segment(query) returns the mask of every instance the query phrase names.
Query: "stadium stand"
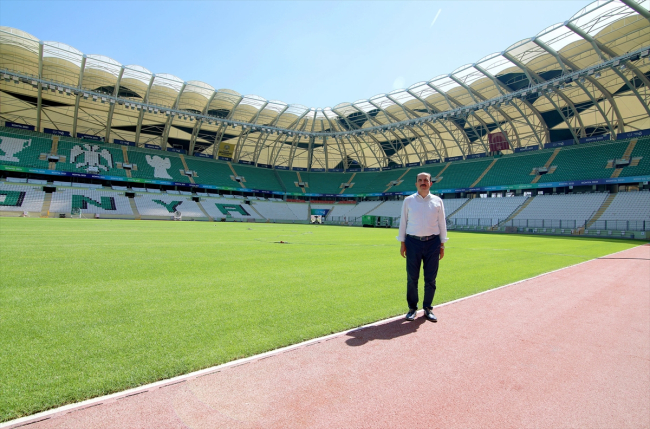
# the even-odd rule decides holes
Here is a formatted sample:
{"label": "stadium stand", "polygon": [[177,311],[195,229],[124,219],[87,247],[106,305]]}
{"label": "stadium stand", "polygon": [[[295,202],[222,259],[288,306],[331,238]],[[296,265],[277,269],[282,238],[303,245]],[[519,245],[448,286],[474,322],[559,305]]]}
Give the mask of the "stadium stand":
{"label": "stadium stand", "polygon": [[629,166],[623,168],[619,177],[642,175],[650,175],[650,138],[640,138],[636,143],[629,157],[631,162]]}
{"label": "stadium stand", "polygon": [[644,191],[620,192],[609,196],[608,198],[598,211],[588,223],[586,228],[600,230],[650,230],[650,191]]}
{"label": "stadium stand", "polygon": [[[352,207],[347,213],[343,215],[349,220],[350,219],[359,218],[368,213],[374,209],[383,202],[381,201],[363,201],[365,202],[360,202]],[[340,215],[336,214],[335,217]]]}
{"label": "stadium stand", "polygon": [[8,131],[3,128],[0,132],[0,164],[44,169],[48,169],[49,165],[47,157],[51,150],[52,144],[51,138],[45,137],[41,133],[37,133],[21,130],[15,130]]}
{"label": "stadium stand", "polygon": [[[418,174],[424,172],[431,174],[432,178],[434,178],[447,166],[446,162],[445,164],[431,164],[421,167],[414,167],[407,170],[393,170],[393,173],[397,175],[389,178],[391,179],[384,185],[388,186],[390,182],[394,181],[399,182],[387,189],[388,192],[406,192],[411,191],[416,192],[416,186],[415,188],[416,179]],[[384,187],[381,191],[387,190]],[[381,186],[384,186],[383,182]]]}
{"label": "stadium stand", "polygon": [[384,172],[362,172],[352,173],[349,182],[354,185],[345,189],[344,194],[356,194],[381,193],[385,190],[389,182],[396,179],[407,170],[399,171],[389,170]]}
{"label": "stadium stand", "polygon": [[87,213],[105,215],[127,215],[132,216],[133,214],[128,198],[119,192],[91,190],[89,189],[58,189],[53,193],[49,211],[52,213],[71,213],[73,208],[79,209],[81,213]]}
{"label": "stadium stand", "polygon": [[514,154],[498,158],[494,165],[475,186],[481,187],[530,183],[536,177],[530,173],[536,168],[543,167],[553,152],[553,149],[548,149],[535,152],[518,154]]}
{"label": "stadium stand", "polygon": [[448,163],[443,168],[438,174],[439,180],[431,186],[432,190],[440,189],[459,188],[466,188],[471,186],[488,167],[492,163],[492,159],[480,159],[461,162],[457,161]]}
{"label": "stadium stand", "polygon": [[558,153],[550,166],[557,166],[554,171],[544,175],[540,178],[538,183],[555,182],[574,180],[584,180],[610,177],[613,171],[612,169],[606,169],[609,160],[617,159],[622,157],[629,143],[628,139],[614,142],[599,142],[566,147],[562,148]]}
{"label": "stadium stand", "polygon": [[335,218],[340,218],[347,217],[349,212],[357,205],[355,204],[339,204],[334,205],[333,209],[329,212],[326,218],[328,220]]}
{"label": "stadium stand", "polygon": [[45,194],[40,187],[34,186],[24,186],[4,183],[0,183],[0,211],[25,212],[36,212],[40,213],[44,202]]}
{"label": "stadium stand", "polygon": [[298,220],[305,221],[309,220],[308,204],[302,203],[286,203],[288,207],[294,214]]}
{"label": "stadium stand", "polygon": [[401,209],[404,201],[385,201],[366,214],[370,215],[379,216],[398,217],[401,216]]}
{"label": "stadium stand", "polygon": [[505,220],[520,206],[530,197],[524,196],[519,197],[489,198],[474,198],[466,205],[449,218],[458,224],[471,225],[494,226]]}
{"label": "stadium stand", "polygon": [[173,153],[156,150],[139,148],[129,148],[128,153],[129,162],[136,165],[137,169],[130,170],[132,177],[139,178],[187,183],[191,183],[188,176],[184,175],[185,168],[179,156]]}
{"label": "stadium stand", "polygon": [[65,171],[78,173],[97,174],[109,176],[127,177],[126,171],[120,167],[124,162],[122,149],[113,145],[102,144],[94,141],[87,141],[79,139],[64,138],[60,139],[58,143],[57,154],[66,158],[56,163],[56,169],[59,171]]}
{"label": "stadium stand", "polygon": [[512,221],[513,226],[527,226],[541,228],[547,227],[560,228],[576,228],[583,227],[586,221],[592,218],[610,193],[590,193],[586,194],[536,195],[528,205],[516,215]]}
{"label": "stadium stand", "polygon": [[136,194],[133,200],[141,216],[157,216],[170,218],[176,211],[181,212],[183,217],[198,218],[207,218],[201,210],[196,203],[191,198],[160,195]]}
{"label": "stadium stand", "polygon": [[[273,191],[283,191],[282,187],[276,178],[274,171],[270,169],[256,167],[240,164],[232,165],[238,176],[243,176],[247,182],[243,183],[245,187],[251,189],[257,189]],[[237,182],[231,181],[229,186],[234,187],[238,186]]]}
{"label": "stadium stand", "polygon": [[[306,181],[309,187],[305,189],[307,193],[336,194],[340,194],[344,188],[340,188],[343,183],[348,183],[353,176],[353,173],[340,173],[300,172],[300,177],[304,183]],[[289,192],[299,189],[294,185],[298,180],[297,172],[291,172],[293,175],[293,181],[284,183]],[[281,176],[285,180],[290,180],[292,175],[286,174]]]}
{"label": "stadium stand", "polygon": [[[275,220],[294,221],[305,221],[307,212],[307,204],[301,203],[268,202],[256,201],[251,204],[264,218]],[[296,214],[295,206],[304,206],[304,216],[300,217]]]}
{"label": "stadium stand", "polygon": [[201,199],[201,205],[208,214],[208,215],[214,219],[219,219],[231,217],[237,219],[263,219],[263,215],[261,216],[249,205],[244,204],[242,201],[238,201],[233,199],[221,198],[206,197]]}
{"label": "stadium stand", "polygon": [[192,157],[185,157],[185,159],[189,169],[197,172],[197,176],[194,179],[196,183],[225,187],[239,188],[240,187],[239,183],[231,179],[234,174],[227,163]]}

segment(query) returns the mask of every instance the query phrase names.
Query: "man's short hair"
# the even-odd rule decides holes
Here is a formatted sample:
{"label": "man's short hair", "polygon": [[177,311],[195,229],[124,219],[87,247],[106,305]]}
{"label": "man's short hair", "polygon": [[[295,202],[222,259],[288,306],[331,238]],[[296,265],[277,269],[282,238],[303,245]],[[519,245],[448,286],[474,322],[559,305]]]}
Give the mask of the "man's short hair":
{"label": "man's short hair", "polygon": [[431,181],[432,177],[430,173],[424,172],[420,172],[422,173],[418,173],[418,175],[416,176],[416,180],[417,182],[417,177],[419,177],[419,175],[420,175],[424,174],[429,176],[429,181]]}

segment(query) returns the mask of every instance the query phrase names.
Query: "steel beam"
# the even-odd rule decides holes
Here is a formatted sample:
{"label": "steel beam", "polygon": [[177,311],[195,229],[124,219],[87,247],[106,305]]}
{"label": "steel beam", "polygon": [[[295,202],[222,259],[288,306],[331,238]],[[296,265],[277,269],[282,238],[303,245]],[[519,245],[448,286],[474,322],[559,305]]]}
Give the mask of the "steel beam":
{"label": "steel beam", "polygon": [[[144,116],[144,109],[140,109],[136,129],[135,139],[135,143],[137,147],[141,147],[139,142],[142,124]],[[149,100],[150,92],[156,76],[155,74],[152,74],[145,95],[144,101],[148,104]]]}
{"label": "steel beam", "polygon": [[[106,129],[105,142],[110,142],[110,136],[112,123],[112,119],[116,103],[117,102],[110,103],[109,100],[110,105],[107,120]],[[125,68],[126,67],[122,66],[119,73],[114,89],[113,96],[117,97],[119,93],[119,89],[121,84],[121,80],[123,76]]]}
{"label": "steel beam", "polygon": [[[161,148],[163,151],[167,149],[167,143],[170,130],[175,116],[171,113],[167,120],[165,127],[161,144]],[[176,99],[172,108],[174,109],[178,109],[178,105],[181,97],[187,84],[185,81],[183,84],[177,95]]]}
{"label": "steel beam", "polygon": [[[36,131],[41,133],[41,123],[42,101],[42,83],[39,81],[38,86],[37,102],[36,121]],[[39,79],[43,79],[43,52],[44,50],[42,41],[39,41],[39,50],[38,71],[38,75]]]}
{"label": "steel beam", "polygon": [[[517,110],[527,123],[537,140],[539,145],[543,146],[543,140],[550,143],[550,136],[549,129],[544,120],[541,114],[531,103],[524,99],[520,100],[535,114],[544,132],[544,139],[541,139],[536,129],[530,121],[527,114],[526,115],[516,103],[512,103],[513,107]],[[492,80],[495,85],[501,94],[503,94],[505,90],[509,94],[513,92],[509,87],[499,80],[489,72],[476,63],[473,67],[479,71],[491,80]]]}
{"label": "steel beam", "polygon": [[84,54],[82,58],[80,69],[80,73],[78,81],[77,89],[78,89],[76,96],[75,103],[75,108],[73,116],[73,128],[72,132],[73,136],[76,136],[77,130],[78,113],[79,111],[80,101],[82,97],[82,93],[81,93],[86,62],[86,55]]}

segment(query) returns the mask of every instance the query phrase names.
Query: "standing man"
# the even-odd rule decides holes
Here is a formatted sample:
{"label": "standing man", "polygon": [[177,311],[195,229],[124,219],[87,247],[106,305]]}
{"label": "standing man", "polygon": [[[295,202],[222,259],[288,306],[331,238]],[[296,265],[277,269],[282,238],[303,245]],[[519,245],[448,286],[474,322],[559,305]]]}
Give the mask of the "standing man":
{"label": "standing man", "polygon": [[424,277],[424,292],[423,305],[426,319],[437,323],[437,319],[432,310],[432,303],[436,288],[436,278],[440,259],[444,258],[444,243],[448,240],[447,235],[445,215],[442,199],[430,193],[429,190],[432,184],[430,173],[419,173],[417,177],[416,185],[418,192],[405,198],[403,204],[398,239],[401,243],[400,253],[402,257],[406,258],[407,280],[407,301],[409,309],[405,320],[413,321],[416,316],[418,305],[418,284],[421,264],[423,265]]}

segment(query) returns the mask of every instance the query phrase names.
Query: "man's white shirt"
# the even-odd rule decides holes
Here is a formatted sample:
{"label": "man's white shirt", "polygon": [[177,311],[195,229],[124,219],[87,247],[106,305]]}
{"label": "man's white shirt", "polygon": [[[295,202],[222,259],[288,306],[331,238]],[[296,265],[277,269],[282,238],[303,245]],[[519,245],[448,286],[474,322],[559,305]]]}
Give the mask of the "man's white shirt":
{"label": "man's white shirt", "polygon": [[444,208],[442,199],[430,193],[424,199],[417,193],[409,196],[404,199],[398,236],[398,241],[404,242],[407,235],[424,236],[439,235],[441,243],[448,241]]}

